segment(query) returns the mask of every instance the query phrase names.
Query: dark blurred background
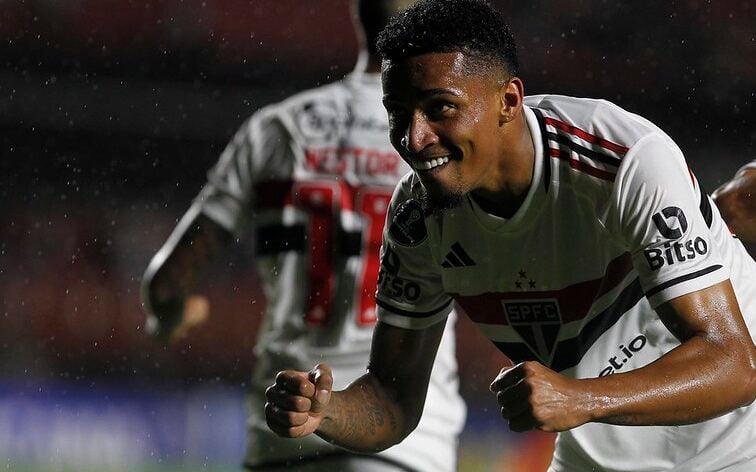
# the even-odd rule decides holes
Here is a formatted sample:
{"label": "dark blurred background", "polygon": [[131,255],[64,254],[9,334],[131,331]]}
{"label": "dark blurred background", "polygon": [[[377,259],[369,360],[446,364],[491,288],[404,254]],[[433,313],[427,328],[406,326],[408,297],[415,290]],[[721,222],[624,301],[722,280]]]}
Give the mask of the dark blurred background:
{"label": "dark blurred background", "polygon": [[[0,0],[0,209],[4,222],[0,228],[0,454],[12,470],[114,470],[218,470],[233,467],[240,454],[243,431],[242,393],[254,361],[252,350],[264,300],[251,266],[251,244],[245,240],[215,267],[205,284],[211,300],[213,322],[177,346],[162,347],[145,335],[138,294],[141,273],[205,181],[205,174],[241,122],[257,108],[303,89],[337,79],[352,70],[357,49],[346,0]],[[744,0],[643,2],[612,2],[604,0],[494,2],[508,17],[519,42],[522,71],[528,94],[553,93],[608,99],[655,122],[677,141],[701,183],[711,191],[755,155],[756,133],[753,120],[756,85],[756,4]],[[519,446],[519,453],[502,445],[524,441],[505,432],[492,401],[484,392],[501,359],[483,345],[474,328],[462,322],[460,348],[464,392],[472,406],[463,446],[463,469],[534,470],[541,454]],[[537,437],[526,447],[549,449]],[[40,426],[52,418],[55,428]]]}

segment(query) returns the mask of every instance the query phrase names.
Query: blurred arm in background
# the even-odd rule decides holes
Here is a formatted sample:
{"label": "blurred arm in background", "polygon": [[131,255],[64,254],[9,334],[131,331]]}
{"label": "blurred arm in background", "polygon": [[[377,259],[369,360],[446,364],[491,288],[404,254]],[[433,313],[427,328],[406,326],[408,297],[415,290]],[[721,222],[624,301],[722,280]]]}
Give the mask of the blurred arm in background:
{"label": "blurred arm in background", "polygon": [[147,330],[161,340],[174,340],[186,334],[191,327],[204,322],[209,314],[209,302],[205,297],[197,295],[189,296],[204,271],[232,239],[232,234],[201,213],[199,207],[195,204],[187,211],[162,247],[152,259],[143,277],[141,289],[141,300],[147,315]]}
{"label": "blurred arm in background", "polygon": [[747,164],[738,171],[732,180],[727,182],[714,191],[713,197],[723,217],[729,226],[742,241],[751,244],[756,244],[756,160]]}

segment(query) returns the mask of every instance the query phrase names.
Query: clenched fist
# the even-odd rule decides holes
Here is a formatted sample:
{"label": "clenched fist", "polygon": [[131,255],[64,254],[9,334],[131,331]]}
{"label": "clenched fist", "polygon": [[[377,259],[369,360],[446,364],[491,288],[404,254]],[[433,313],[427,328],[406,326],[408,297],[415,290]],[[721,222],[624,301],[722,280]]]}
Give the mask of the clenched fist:
{"label": "clenched fist", "polygon": [[276,377],[275,383],[266,389],[266,398],[265,411],[267,424],[271,430],[280,436],[291,438],[299,438],[310,434],[317,430],[323,418],[323,411],[330,401],[333,381],[331,368],[325,364],[318,364],[309,372],[305,372],[289,370],[279,372]]}
{"label": "clenched fist", "polygon": [[534,429],[552,432],[568,430],[589,421],[588,415],[582,412],[584,393],[579,390],[579,380],[568,378],[536,362],[523,362],[513,367],[502,370],[491,384],[489,389],[495,393],[502,417],[509,421],[510,430],[519,432]]}

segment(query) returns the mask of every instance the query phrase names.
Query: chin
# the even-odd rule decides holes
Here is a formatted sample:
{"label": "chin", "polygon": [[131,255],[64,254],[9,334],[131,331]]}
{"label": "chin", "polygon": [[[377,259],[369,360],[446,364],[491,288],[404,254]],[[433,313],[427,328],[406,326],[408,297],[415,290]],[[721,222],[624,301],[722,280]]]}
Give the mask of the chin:
{"label": "chin", "polygon": [[430,214],[436,212],[454,208],[460,205],[464,198],[464,193],[460,192],[442,191],[435,189],[433,191],[429,191],[423,186],[418,193],[417,198],[423,210],[426,214]]}

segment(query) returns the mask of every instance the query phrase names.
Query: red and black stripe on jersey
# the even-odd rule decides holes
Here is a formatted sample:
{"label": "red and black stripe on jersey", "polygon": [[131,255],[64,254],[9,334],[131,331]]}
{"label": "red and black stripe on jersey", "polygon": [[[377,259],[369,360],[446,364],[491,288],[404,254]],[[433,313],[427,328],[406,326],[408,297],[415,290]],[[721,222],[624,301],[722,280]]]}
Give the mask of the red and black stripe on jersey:
{"label": "red and black stripe on jersey", "polygon": [[553,158],[558,159],[576,170],[600,179],[613,182],[622,158],[628,152],[629,148],[588,132],[558,119],[544,115],[543,111],[537,108],[532,108],[541,129],[541,133],[545,160],[544,169],[546,173],[544,181],[547,191],[550,181],[551,166],[549,161]]}
{"label": "red and black stripe on jersey", "polygon": [[[580,322],[585,319],[595,301],[612,290],[616,289],[632,270],[632,261],[628,252],[607,263],[604,277],[576,283],[558,290],[539,291],[496,292],[469,296],[452,295],[457,302],[474,322],[487,325],[511,326],[508,320],[501,312],[501,308],[504,303],[522,300],[558,300],[560,315],[559,326],[573,322]],[[575,366],[595,341],[643,298],[644,294],[637,276],[633,281],[623,288],[613,303],[584,324],[574,337],[556,342],[553,347],[550,358],[550,366],[559,371]],[[527,342],[501,342],[493,341],[499,349],[516,362],[527,360],[538,360],[549,365],[549,359],[540,358],[532,347]],[[522,337],[524,332],[517,332]]]}
{"label": "red and black stripe on jersey", "polygon": [[[558,341],[553,350],[549,367],[558,372],[578,365],[583,357],[593,344],[607,331],[611,328],[631,309],[643,298],[644,294],[638,278],[625,287],[611,305],[585,324],[576,336],[565,340]],[[499,342],[491,341],[515,363],[531,360],[537,360],[543,362],[526,343],[518,342]]]}

